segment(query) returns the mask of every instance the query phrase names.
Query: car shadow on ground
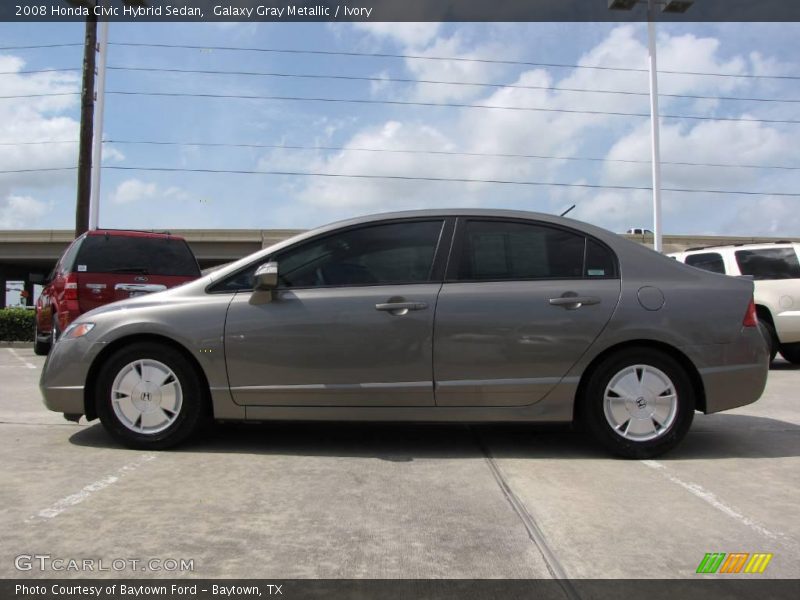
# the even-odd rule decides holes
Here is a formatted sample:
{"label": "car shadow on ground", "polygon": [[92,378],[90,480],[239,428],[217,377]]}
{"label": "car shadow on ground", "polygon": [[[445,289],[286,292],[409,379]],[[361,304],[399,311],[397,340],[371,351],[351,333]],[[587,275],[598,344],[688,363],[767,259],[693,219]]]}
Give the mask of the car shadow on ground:
{"label": "car shadow on ground", "polygon": [[[590,438],[589,434],[564,426],[482,424],[478,425],[446,424],[307,422],[275,422],[266,424],[218,424],[209,431],[171,451],[185,453],[236,453],[290,456],[369,457],[388,461],[405,462],[417,459],[444,458],[483,458],[487,453],[496,458],[509,459],[607,459],[611,456]],[[709,416],[697,414],[692,429],[680,445],[662,458],[668,460],[739,458],[768,458],[800,456],[800,426],[778,420],[755,416],[722,414]],[[99,448],[123,448],[110,437],[98,422],[73,434],[69,439],[75,445]]]}

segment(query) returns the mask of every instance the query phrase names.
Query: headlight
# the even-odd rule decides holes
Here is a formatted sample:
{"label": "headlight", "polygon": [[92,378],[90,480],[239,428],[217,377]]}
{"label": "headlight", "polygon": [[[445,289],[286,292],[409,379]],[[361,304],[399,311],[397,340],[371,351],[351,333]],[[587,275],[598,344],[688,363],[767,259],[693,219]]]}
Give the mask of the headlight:
{"label": "headlight", "polygon": [[95,324],[93,323],[71,323],[65,330],[62,335],[62,338],[67,339],[73,339],[82,337],[86,335],[94,328]]}

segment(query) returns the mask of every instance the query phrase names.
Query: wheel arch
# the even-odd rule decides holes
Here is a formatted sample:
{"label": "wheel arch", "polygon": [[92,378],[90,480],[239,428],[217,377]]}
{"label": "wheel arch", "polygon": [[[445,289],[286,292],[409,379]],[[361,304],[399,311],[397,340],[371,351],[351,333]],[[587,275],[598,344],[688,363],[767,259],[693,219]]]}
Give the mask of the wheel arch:
{"label": "wheel arch", "polygon": [[758,319],[763,319],[770,323],[774,330],[775,325],[771,310],[768,306],[762,303],[756,303],[755,306]]}
{"label": "wheel arch", "polygon": [[201,365],[193,355],[186,347],[172,339],[163,335],[146,333],[144,334],[135,334],[121,337],[108,344],[95,358],[91,365],[86,378],[86,384],[84,390],[84,414],[87,420],[93,420],[97,418],[95,404],[96,384],[101,368],[116,351],[123,347],[134,343],[145,342],[153,342],[168,346],[178,351],[186,358],[193,367],[201,382],[201,387],[206,393],[206,401],[211,411],[211,406],[208,379]]}
{"label": "wheel arch", "polygon": [[585,391],[592,374],[602,362],[612,355],[620,351],[632,348],[646,348],[661,351],[676,360],[686,371],[696,396],[696,409],[705,412],[706,404],[705,389],[699,371],[687,355],[674,346],[663,342],[646,339],[637,339],[623,342],[610,346],[595,356],[583,372],[576,392],[575,399],[574,422],[580,419]]}

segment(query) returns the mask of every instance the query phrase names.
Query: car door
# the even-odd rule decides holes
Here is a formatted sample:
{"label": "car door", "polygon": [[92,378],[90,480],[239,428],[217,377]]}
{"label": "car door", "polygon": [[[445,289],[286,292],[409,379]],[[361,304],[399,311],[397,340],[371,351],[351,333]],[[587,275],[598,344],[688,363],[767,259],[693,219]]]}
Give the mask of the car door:
{"label": "car door", "polygon": [[619,300],[620,288],[616,258],[608,247],[580,232],[538,222],[489,219],[460,219],[446,280],[437,303],[434,348],[435,397],[437,406],[517,406],[535,403],[558,384],[570,368],[591,345],[609,320]]}
{"label": "car door", "polygon": [[433,406],[432,343],[434,310],[444,271],[444,252],[452,226],[446,230],[444,218],[360,225],[307,241],[267,258],[278,263],[278,288],[272,292],[272,302],[252,303],[252,278],[246,290],[238,291],[229,306],[225,329],[225,351],[230,387],[235,402],[245,405],[318,406]]}

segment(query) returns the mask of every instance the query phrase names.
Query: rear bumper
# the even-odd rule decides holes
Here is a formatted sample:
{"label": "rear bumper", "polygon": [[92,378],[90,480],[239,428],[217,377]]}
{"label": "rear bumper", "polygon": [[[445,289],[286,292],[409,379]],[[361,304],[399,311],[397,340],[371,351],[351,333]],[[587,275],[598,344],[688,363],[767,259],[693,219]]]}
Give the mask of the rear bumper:
{"label": "rear bumper", "polygon": [[774,319],[776,332],[781,343],[793,343],[800,342],[800,310],[785,310],[774,315]]}
{"label": "rear bumper", "polygon": [[758,328],[743,328],[737,340],[731,343],[691,348],[697,357],[702,356],[705,360],[696,360],[705,395],[705,413],[714,413],[751,404],[760,398],[765,388],[769,370],[769,356],[766,343]]}

